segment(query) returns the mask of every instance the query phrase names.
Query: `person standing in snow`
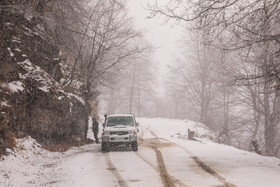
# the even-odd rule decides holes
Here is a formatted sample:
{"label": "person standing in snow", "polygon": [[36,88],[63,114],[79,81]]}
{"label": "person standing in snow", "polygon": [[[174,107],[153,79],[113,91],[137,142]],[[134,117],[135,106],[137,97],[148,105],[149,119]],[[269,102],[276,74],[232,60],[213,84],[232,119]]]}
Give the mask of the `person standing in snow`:
{"label": "person standing in snow", "polygon": [[93,118],[92,127],[92,129],[96,143],[99,143],[98,135],[99,129],[98,124],[99,126],[99,124],[95,118]]}
{"label": "person standing in snow", "polygon": [[107,119],[107,114],[104,115],[105,120],[103,124],[102,125],[104,129]]}

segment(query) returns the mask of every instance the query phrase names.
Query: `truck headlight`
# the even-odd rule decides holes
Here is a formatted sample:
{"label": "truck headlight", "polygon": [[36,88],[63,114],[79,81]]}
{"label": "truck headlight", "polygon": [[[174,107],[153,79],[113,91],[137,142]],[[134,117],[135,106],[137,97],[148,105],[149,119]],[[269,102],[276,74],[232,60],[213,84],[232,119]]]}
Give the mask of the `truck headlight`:
{"label": "truck headlight", "polygon": [[127,132],[131,135],[137,135],[137,133],[134,129],[133,131],[129,131]]}

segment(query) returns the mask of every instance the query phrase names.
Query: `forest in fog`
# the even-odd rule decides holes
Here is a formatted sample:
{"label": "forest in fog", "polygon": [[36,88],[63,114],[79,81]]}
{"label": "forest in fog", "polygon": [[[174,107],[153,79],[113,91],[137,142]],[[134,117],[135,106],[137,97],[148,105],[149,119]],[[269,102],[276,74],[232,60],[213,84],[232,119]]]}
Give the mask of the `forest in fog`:
{"label": "forest in fog", "polygon": [[251,141],[257,140],[267,155],[279,157],[280,141],[279,135],[280,105],[279,95],[280,89],[280,2],[273,0],[251,0],[247,1],[231,0],[214,1],[210,0],[197,1],[193,0],[185,0],[181,1],[173,0],[163,5],[157,2],[149,5],[151,12],[151,18],[159,16],[164,18],[168,22],[181,25],[186,31],[179,44],[182,50],[181,56],[175,58],[166,82],[166,96],[165,101],[168,117],[198,120],[218,132],[218,141],[245,149],[251,149]]}
{"label": "forest in fog", "polygon": [[[161,17],[164,23],[171,24],[182,27],[185,31],[177,45],[181,48],[180,56],[174,56],[174,60],[169,64],[169,73],[164,77],[164,85],[158,85],[150,80],[156,75],[146,70],[145,74],[138,68],[139,74],[133,71],[133,66],[130,72],[128,87],[121,86],[116,90],[110,89],[108,110],[112,112],[121,112],[129,110],[139,116],[154,117],[164,117],[178,119],[191,119],[205,124],[217,133],[217,141],[223,143],[247,150],[253,149],[252,141],[257,141],[262,149],[262,154],[279,157],[280,151],[280,123],[280,102],[279,98],[280,86],[280,2],[272,0],[252,0],[248,1],[230,0],[217,1],[207,0],[200,1],[190,0],[177,1],[172,0],[167,3],[156,1],[150,3],[146,6],[150,12],[149,19]],[[157,95],[158,86],[164,87],[164,94]],[[129,102],[133,96],[133,107]],[[143,77],[149,77],[150,83]],[[155,67],[149,65],[150,69]]]}

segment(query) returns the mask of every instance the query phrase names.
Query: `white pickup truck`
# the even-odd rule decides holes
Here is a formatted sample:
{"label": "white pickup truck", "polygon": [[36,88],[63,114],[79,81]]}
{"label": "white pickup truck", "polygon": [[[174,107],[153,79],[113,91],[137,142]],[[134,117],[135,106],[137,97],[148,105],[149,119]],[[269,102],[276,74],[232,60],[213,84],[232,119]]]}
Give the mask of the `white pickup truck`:
{"label": "white pickup truck", "polygon": [[102,145],[102,151],[105,152],[109,152],[111,148],[112,147],[122,145],[126,145],[127,147],[131,146],[133,151],[138,151],[138,135],[139,129],[138,131],[139,124],[137,123],[133,114],[115,114],[113,115],[109,115],[105,121],[103,125],[102,140],[101,147]]}

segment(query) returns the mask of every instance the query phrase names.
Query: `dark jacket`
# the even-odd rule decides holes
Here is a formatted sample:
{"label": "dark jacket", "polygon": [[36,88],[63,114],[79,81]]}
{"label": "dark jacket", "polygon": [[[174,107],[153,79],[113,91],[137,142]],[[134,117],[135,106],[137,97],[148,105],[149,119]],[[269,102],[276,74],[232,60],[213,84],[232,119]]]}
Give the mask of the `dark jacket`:
{"label": "dark jacket", "polygon": [[92,129],[94,131],[98,131],[99,129],[98,125],[99,123],[95,120],[94,122],[93,120]]}

